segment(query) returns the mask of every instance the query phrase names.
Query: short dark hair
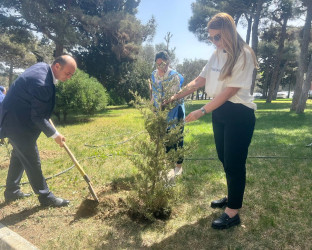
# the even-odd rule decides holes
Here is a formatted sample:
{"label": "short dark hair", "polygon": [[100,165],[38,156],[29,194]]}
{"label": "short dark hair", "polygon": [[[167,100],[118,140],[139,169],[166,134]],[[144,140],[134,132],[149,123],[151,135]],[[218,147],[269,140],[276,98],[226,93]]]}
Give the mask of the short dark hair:
{"label": "short dark hair", "polygon": [[169,56],[167,52],[165,51],[161,51],[157,53],[155,57],[155,63],[156,61],[156,60],[160,58],[165,61],[169,61]]}

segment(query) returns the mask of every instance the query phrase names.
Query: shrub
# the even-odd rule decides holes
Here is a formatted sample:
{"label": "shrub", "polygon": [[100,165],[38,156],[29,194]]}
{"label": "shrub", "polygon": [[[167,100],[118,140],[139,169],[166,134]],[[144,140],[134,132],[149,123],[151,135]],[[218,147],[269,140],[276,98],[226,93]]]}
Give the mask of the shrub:
{"label": "shrub", "polygon": [[[147,138],[137,139],[134,145],[134,151],[138,154],[131,158],[131,159],[138,171],[132,193],[129,195],[128,200],[130,207],[130,214],[136,217],[147,219],[152,221],[156,218],[165,219],[169,218],[171,210],[170,202],[174,195],[174,189],[167,177],[169,170],[175,167],[175,163],[185,151],[185,149],[171,150],[167,153],[164,145],[174,145],[181,137],[180,131],[182,124],[174,120],[168,123],[167,120],[168,111],[172,108],[172,104],[165,107],[155,108],[149,100],[144,100],[135,94],[135,103],[142,113],[145,123],[145,129],[148,135]],[[167,133],[168,126],[175,126],[171,128],[169,133]]]}
{"label": "shrub", "polygon": [[95,78],[91,77],[90,78],[88,74],[78,69],[77,70],[73,77],[65,82],[59,82],[56,86],[56,106],[54,112],[60,121],[61,114],[63,114],[64,121],[66,121],[66,118],[69,113],[75,113],[91,115],[98,111],[103,110],[107,106],[108,100],[108,96],[105,88]]}

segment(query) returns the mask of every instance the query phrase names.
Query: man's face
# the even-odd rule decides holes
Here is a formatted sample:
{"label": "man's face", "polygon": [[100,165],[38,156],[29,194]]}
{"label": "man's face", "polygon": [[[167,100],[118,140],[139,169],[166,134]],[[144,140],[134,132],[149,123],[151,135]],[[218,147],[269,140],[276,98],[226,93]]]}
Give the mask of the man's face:
{"label": "man's face", "polygon": [[63,66],[58,63],[56,63],[55,66],[55,74],[54,74],[56,79],[64,82],[72,77],[76,70],[76,65],[71,64],[73,63],[68,63]]}

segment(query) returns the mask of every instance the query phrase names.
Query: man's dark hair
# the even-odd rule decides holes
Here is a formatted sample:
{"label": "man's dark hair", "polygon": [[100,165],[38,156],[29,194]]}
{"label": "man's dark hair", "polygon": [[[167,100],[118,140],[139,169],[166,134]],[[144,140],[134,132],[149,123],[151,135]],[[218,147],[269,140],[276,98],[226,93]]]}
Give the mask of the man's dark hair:
{"label": "man's dark hair", "polygon": [[169,56],[167,52],[165,51],[161,51],[157,53],[155,57],[155,63],[156,61],[156,60],[160,58],[165,61],[169,61]]}

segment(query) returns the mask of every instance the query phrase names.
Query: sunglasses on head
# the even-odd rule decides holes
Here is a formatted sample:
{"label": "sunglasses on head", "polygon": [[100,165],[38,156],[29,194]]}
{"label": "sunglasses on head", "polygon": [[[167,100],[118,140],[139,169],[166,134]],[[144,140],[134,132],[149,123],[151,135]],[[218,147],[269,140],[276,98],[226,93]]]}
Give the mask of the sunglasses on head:
{"label": "sunglasses on head", "polygon": [[208,40],[212,42],[215,41],[216,42],[220,41],[221,37],[221,34],[218,34],[214,36],[208,36]]}

